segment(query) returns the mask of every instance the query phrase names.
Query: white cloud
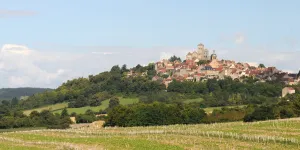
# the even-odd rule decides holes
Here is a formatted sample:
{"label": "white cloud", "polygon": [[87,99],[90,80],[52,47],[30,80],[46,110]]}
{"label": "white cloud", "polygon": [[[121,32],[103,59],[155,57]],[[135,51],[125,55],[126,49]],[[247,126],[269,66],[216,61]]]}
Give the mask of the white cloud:
{"label": "white cloud", "polygon": [[10,44],[6,44],[2,47],[1,51],[4,53],[20,54],[21,55],[28,55],[33,51],[29,49],[25,46],[19,45]]}
{"label": "white cloud", "polygon": [[236,44],[240,44],[244,43],[245,39],[245,36],[241,34],[237,34],[235,37],[235,42]]}
{"label": "white cloud", "polygon": [[[37,65],[43,61],[49,61],[49,59],[40,59],[43,58],[50,57],[42,54],[30,49],[25,46],[11,44],[7,44],[2,47],[0,55],[0,69],[2,72],[1,76],[0,74],[2,86],[12,87],[31,86],[53,86],[52,84],[55,80],[59,80],[61,76],[63,76],[65,71],[61,68],[57,68],[57,70],[53,71],[46,70]],[[56,65],[58,64],[53,64]]]}
{"label": "white cloud", "polygon": [[121,54],[118,52],[92,52],[92,54],[96,54],[107,55],[112,55]]}
{"label": "white cloud", "polygon": [[[184,59],[187,52],[194,50],[196,46],[191,48],[165,47],[143,48],[113,47],[95,47],[90,49],[81,47],[72,51],[66,51],[61,52],[46,50],[41,51],[32,49],[23,45],[6,44],[0,50],[0,87],[46,87],[55,88],[64,82],[71,79],[84,76],[85,77],[91,74],[97,74],[101,72],[109,70],[114,65],[120,65],[127,64],[128,67],[132,67],[138,64],[145,64],[162,59],[167,59],[174,55],[178,56]],[[215,49],[219,59],[227,59],[234,60],[238,62],[247,62],[255,66],[261,62],[267,66],[276,66],[277,68],[291,71],[298,72],[300,66],[297,63],[300,56],[300,52],[288,53],[284,53],[273,47],[266,47],[263,49],[257,46],[249,46],[242,43],[239,47],[231,48],[224,46],[221,48],[210,46],[212,50]],[[82,49],[89,49],[86,51],[82,51]]]}

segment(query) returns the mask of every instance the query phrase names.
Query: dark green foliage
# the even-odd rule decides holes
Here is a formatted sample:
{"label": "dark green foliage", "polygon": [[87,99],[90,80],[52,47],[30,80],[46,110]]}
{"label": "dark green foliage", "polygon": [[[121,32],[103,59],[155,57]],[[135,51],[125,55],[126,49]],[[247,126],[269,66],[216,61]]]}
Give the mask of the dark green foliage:
{"label": "dark green foliage", "polygon": [[72,117],[76,117],[77,116],[76,112],[73,112],[69,115]]}
{"label": "dark green foliage", "polygon": [[242,82],[232,80],[231,78],[226,78],[223,80],[210,79],[205,82],[198,82],[186,81],[182,82],[174,81],[169,84],[168,88],[168,92],[173,92],[187,94],[201,94],[197,97],[201,97],[205,100],[201,103],[207,107],[222,106],[231,105],[254,104],[273,104],[278,102],[278,98],[281,93],[282,85],[278,83],[257,83],[255,79],[249,77],[245,77]]}
{"label": "dark green foliage", "polygon": [[204,117],[206,117],[206,114],[204,110],[200,108],[188,107],[187,107],[183,109],[181,113],[182,113],[183,121],[182,123],[187,124],[196,124],[202,122]]}
{"label": "dark green foliage", "polygon": [[170,60],[168,61],[172,62],[177,61],[181,62],[181,58],[174,55],[168,59]]}
{"label": "dark green foliage", "polygon": [[156,102],[151,104],[143,104],[141,103],[130,106],[124,106],[120,105],[114,108],[108,112],[108,117],[106,121],[106,126],[146,126],[159,125],[180,124],[184,123],[189,124],[200,123],[206,115],[203,109],[195,108],[191,106],[179,104],[168,104],[160,103]]}
{"label": "dark green foliage", "polygon": [[83,107],[87,105],[88,105],[88,101],[87,98],[86,98],[82,95],[80,95],[76,100],[69,103],[68,106],[70,108],[76,108]]}
{"label": "dark green foliage", "polygon": [[248,114],[244,117],[244,121],[247,122],[257,121],[266,120],[274,119],[276,118],[275,113],[273,107],[275,106],[260,106],[256,108],[255,109],[252,113]]}
{"label": "dark green foliage", "polygon": [[84,113],[86,114],[81,114],[76,116],[76,122],[79,123],[91,123],[97,120],[97,119],[94,112],[92,110],[88,110]]}
{"label": "dark green foliage", "polygon": [[211,61],[207,60],[199,60],[201,61],[197,62],[198,65],[202,65],[207,64]]}
{"label": "dark green foliage", "polygon": [[258,67],[261,68],[265,68],[265,65],[263,64],[259,64]]}
{"label": "dark green foliage", "polygon": [[95,106],[93,107],[97,106],[100,106],[101,104],[101,100],[99,99],[91,99],[89,102],[90,107],[91,106]]}
{"label": "dark green foliage", "polygon": [[14,106],[16,106],[19,102],[18,98],[14,97],[11,101],[11,105]]}
{"label": "dark green foliage", "polygon": [[118,98],[116,97],[112,97],[114,98],[111,98],[109,102],[109,106],[108,109],[112,109],[120,104],[120,102]]}
{"label": "dark green foliage", "polygon": [[121,69],[121,73],[128,72],[130,70],[126,68],[128,67],[126,66],[128,65],[124,64]]}
{"label": "dark green foliage", "polygon": [[68,117],[69,117],[69,115],[67,109],[68,108],[64,108],[61,113],[61,118]]}
{"label": "dark green foliage", "polygon": [[63,129],[68,128],[71,123],[71,121],[68,116],[64,116],[56,115],[47,110],[45,110],[40,113],[36,111],[34,111],[29,115],[31,116],[26,116],[20,111],[13,111],[7,115],[1,117],[0,120],[0,129],[14,128],[31,127],[45,127],[50,128]]}

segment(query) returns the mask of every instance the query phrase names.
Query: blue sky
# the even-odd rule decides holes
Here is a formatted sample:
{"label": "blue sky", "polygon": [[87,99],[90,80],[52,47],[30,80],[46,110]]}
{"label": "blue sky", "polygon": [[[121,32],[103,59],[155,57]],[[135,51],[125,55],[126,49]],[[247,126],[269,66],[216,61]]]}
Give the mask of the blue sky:
{"label": "blue sky", "polygon": [[[255,63],[264,63],[269,66],[276,66],[280,69],[293,72],[298,72],[300,65],[295,63],[300,56],[299,48],[300,34],[300,22],[298,18],[300,1],[294,0],[283,1],[279,0],[253,0],[249,1],[231,0],[187,0],[183,1],[165,0],[91,0],[87,1],[71,0],[62,1],[58,0],[45,1],[35,0],[12,0],[6,1],[0,0],[0,47],[2,47],[2,57],[0,53],[0,75],[1,87],[35,86],[50,87],[56,87],[67,79],[90,74],[95,74],[108,69],[115,64],[126,64],[132,66],[138,63],[145,64],[150,61],[156,61],[163,57],[175,54],[183,57],[185,53],[194,49],[198,43],[202,43],[210,49],[215,49],[219,58]],[[31,53],[23,57],[18,53],[14,55],[6,54],[7,50],[15,49]],[[36,69],[32,75],[26,68]],[[43,80],[44,75],[50,80]]]}

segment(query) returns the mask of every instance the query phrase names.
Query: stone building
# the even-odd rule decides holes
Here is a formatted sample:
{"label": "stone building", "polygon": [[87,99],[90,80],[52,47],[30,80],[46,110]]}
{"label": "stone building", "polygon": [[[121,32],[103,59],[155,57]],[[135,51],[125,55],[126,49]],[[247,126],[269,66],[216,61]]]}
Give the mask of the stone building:
{"label": "stone building", "polygon": [[205,48],[203,44],[199,44],[198,43],[197,50],[193,52],[189,52],[186,56],[186,60],[193,60],[197,62],[201,60],[207,60],[211,59],[209,57],[209,53],[208,49]]}
{"label": "stone building", "polygon": [[218,60],[217,57],[217,55],[216,55],[214,50],[213,55],[212,53],[210,60],[211,58],[211,62],[208,64],[213,68],[219,68],[220,64],[221,65]]}

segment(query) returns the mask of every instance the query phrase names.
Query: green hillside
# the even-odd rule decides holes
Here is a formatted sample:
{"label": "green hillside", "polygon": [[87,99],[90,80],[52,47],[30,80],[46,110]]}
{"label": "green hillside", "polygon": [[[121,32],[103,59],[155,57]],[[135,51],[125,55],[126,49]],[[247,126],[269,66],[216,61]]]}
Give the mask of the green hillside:
{"label": "green hillside", "polygon": [[64,102],[66,103],[59,103],[55,104],[42,107],[34,109],[29,110],[25,110],[24,113],[25,115],[29,115],[32,111],[36,111],[41,112],[43,110],[47,110],[54,111],[62,109],[68,106],[68,103]]}
{"label": "green hillside", "polygon": [[[43,110],[49,110],[53,112],[54,113],[61,113],[62,109],[68,106],[68,103],[57,103],[59,104],[49,105],[42,107],[34,109],[26,110],[25,109],[24,114],[28,115],[33,111],[37,111],[39,112]],[[78,114],[83,114],[87,111],[85,110],[89,110],[89,109],[94,111],[97,112],[101,109],[103,110],[107,108],[109,103],[109,98],[108,100],[104,100],[100,106],[94,107],[89,106],[78,108],[67,108],[68,112],[70,113],[74,112]],[[120,102],[120,104],[125,105],[136,103],[137,103],[139,102],[138,98],[119,98]]]}
{"label": "green hillside", "polygon": [[[67,108],[68,112],[70,113],[75,112],[77,114],[83,114],[88,110],[90,110],[88,109],[92,110],[96,112],[99,112],[99,110],[103,110],[107,108],[109,104],[109,100],[104,100],[100,106],[95,107],[87,106],[79,108]],[[119,98],[120,102],[120,104],[125,105],[136,103],[138,103],[139,100],[136,98]],[[61,110],[52,111],[55,113],[61,113],[62,110],[60,109]]]}

